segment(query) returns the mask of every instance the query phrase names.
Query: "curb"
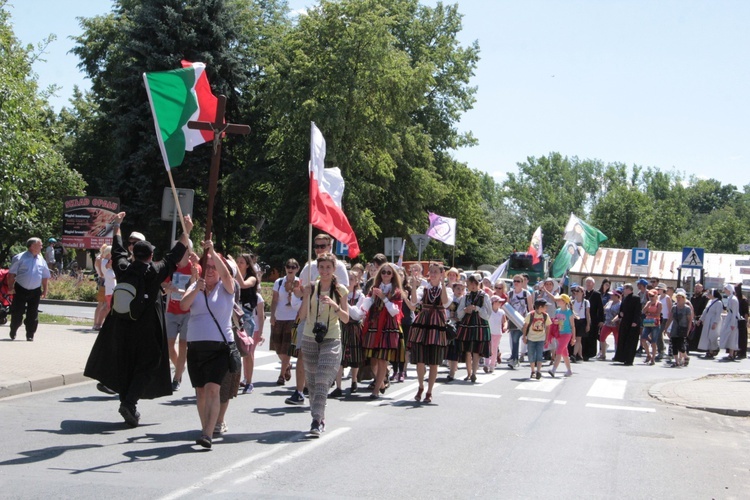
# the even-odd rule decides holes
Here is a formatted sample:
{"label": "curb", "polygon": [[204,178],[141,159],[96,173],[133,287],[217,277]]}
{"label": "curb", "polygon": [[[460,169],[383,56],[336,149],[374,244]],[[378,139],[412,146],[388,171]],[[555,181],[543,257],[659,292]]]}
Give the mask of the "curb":
{"label": "curb", "polygon": [[0,399],[13,396],[46,390],[93,380],[84,376],[82,371],[75,373],[65,374],[42,377],[31,380],[24,380],[10,381],[7,385],[0,387]]}
{"label": "curb", "polygon": [[742,410],[719,407],[715,407],[693,404],[678,396],[671,390],[671,387],[679,384],[693,382],[700,379],[684,379],[680,380],[659,383],[652,386],[648,391],[650,396],[664,403],[684,407],[690,409],[704,411],[728,416],[741,417],[746,417],[750,416],[750,410]]}
{"label": "curb", "polygon": [[73,301],[63,300],[45,299],[40,300],[40,304],[58,305],[69,306],[73,306],[90,307],[95,308],[98,304],[95,302]]}

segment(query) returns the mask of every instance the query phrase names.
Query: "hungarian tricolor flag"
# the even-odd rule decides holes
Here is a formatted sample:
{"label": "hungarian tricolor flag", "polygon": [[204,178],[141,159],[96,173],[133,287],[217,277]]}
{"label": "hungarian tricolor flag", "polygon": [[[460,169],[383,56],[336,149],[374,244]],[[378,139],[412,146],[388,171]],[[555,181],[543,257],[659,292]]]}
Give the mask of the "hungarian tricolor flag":
{"label": "hungarian tricolor flag", "polygon": [[540,262],[543,251],[542,244],[542,230],[541,226],[536,229],[533,235],[527,253],[532,256],[532,264],[537,264]]}
{"label": "hungarian tricolor flag", "polygon": [[169,71],[144,73],[143,77],[151,107],[161,153],[167,170],[181,165],[186,151],[192,151],[194,147],[213,140],[213,132],[209,131],[188,129],[187,122],[197,120],[211,122],[215,121],[217,104],[217,98],[212,93],[205,72],[206,67],[204,63],[193,63],[182,60],[183,68]]}
{"label": "hungarian tricolor flag", "polygon": [[309,165],[310,187],[310,198],[309,221],[314,227],[326,232],[339,241],[347,245],[349,258],[355,258],[360,252],[356,236],[341,207],[341,203],[345,184],[339,168],[324,168],[326,149],[325,139],[313,121],[311,125],[311,159]]}

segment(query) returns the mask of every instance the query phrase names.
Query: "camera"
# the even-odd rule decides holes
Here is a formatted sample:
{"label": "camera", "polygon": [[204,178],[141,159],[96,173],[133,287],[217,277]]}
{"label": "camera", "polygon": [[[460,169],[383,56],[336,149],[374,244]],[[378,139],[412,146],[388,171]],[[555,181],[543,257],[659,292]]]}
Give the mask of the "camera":
{"label": "camera", "polygon": [[316,343],[322,343],[328,331],[328,327],[325,323],[319,322],[315,322],[312,331],[315,336]]}

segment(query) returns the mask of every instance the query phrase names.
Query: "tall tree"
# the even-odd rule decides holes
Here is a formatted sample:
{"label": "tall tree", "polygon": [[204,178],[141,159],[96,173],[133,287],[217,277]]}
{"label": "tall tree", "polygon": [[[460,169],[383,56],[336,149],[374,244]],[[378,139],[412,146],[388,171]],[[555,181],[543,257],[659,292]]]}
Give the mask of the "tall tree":
{"label": "tall tree", "polygon": [[32,236],[45,237],[60,234],[62,225],[62,197],[82,194],[85,185],[79,174],[67,166],[62,156],[51,141],[50,127],[55,127],[54,114],[44,96],[39,92],[36,78],[31,69],[31,62],[43,51],[44,41],[35,52],[32,46],[22,46],[13,33],[5,0],[0,0],[0,122],[3,131],[0,140],[0,263],[6,262],[10,248]]}

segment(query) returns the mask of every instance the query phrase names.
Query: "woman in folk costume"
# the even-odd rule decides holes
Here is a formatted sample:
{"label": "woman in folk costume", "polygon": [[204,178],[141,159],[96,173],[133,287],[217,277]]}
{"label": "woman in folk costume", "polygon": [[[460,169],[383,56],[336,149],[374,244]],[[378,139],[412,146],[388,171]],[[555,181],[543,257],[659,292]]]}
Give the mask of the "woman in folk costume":
{"label": "woman in folk costume", "polygon": [[401,313],[402,297],[401,279],[394,266],[390,262],[381,266],[376,275],[371,290],[362,305],[362,310],[367,312],[365,320],[363,345],[365,349],[365,357],[370,358],[375,378],[371,399],[378,399],[381,393],[385,392],[386,387],[385,383],[387,375],[389,362],[398,360],[403,361],[403,352],[399,348],[400,340],[402,311]]}
{"label": "woman in folk costume", "polygon": [[424,390],[424,377],[426,370],[426,366],[429,366],[428,388],[423,401],[431,404],[434,384],[437,377],[438,367],[441,363],[445,355],[447,343],[446,329],[446,307],[451,304],[452,294],[444,283],[444,269],[440,264],[432,263],[429,269],[429,281],[427,287],[420,287],[417,294],[417,302],[422,303],[422,309],[412,325],[409,333],[408,348],[411,354],[411,362],[417,365],[417,377],[419,388],[415,397],[415,401],[421,401]]}
{"label": "woman in folk costume", "polygon": [[349,292],[347,296],[347,301],[349,305],[349,321],[342,324],[342,356],[341,365],[336,380],[337,388],[328,396],[334,398],[343,396],[341,387],[344,368],[350,367],[351,386],[350,393],[354,394],[358,391],[357,378],[359,368],[363,365],[365,360],[362,342],[363,332],[363,325],[362,321],[365,315],[361,308],[365,299],[364,294],[361,292],[359,274],[352,270],[349,274]]}
{"label": "woman in folk costume", "polygon": [[702,326],[698,349],[706,352],[704,359],[714,359],[714,353],[719,350],[719,343],[718,338],[722,320],[723,305],[721,292],[715,288],[712,292],[711,299],[705,308],[700,318]]}
{"label": "woman in folk costume", "polygon": [[739,311],[739,301],[735,294],[734,286],[730,284],[725,284],[723,290],[727,295],[727,313],[722,324],[719,337],[720,345],[720,349],[728,349],[728,355],[725,359],[731,361],[735,360],[736,351],[739,349],[739,340],[738,319],[740,318]]}
{"label": "woman in folk costume", "polygon": [[467,363],[467,371],[472,383],[476,382],[476,374],[478,369],[480,357],[488,357],[490,353],[490,347],[491,335],[488,321],[492,313],[492,307],[489,297],[481,287],[481,277],[477,275],[470,275],[467,281],[469,291],[461,300],[457,309],[457,315],[460,322],[457,329],[457,341],[460,346],[459,350],[471,355],[471,364]]}

